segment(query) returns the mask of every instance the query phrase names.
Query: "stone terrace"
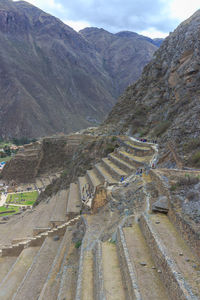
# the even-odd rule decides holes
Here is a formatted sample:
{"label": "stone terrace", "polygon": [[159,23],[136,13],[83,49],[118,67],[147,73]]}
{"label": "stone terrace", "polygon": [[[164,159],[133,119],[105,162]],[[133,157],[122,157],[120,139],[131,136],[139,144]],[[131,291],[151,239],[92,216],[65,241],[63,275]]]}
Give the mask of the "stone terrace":
{"label": "stone terrace", "polygon": [[[198,300],[200,295],[199,271],[200,267],[198,253],[193,243],[188,243],[188,238],[177,225],[176,219],[172,217],[174,212],[171,203],[171,194],[164,178],[167,172],[172,172],[174,177],[178,170],[167,171],[162,169],[150,170],[151,164],[157,160],[157,153],[154,145],[133,140],[123,136],[119,141],[120,147],[103,159],[76,182],[72,183],[68,191],[64,190],[55,195],[45,203],[41,203],[32,211],[19,216],[14,216],[5,224],[0,225],[1,254],[0,261],[0,299],[5,300],[13,299],[20,300],[31,299],[48,300],[73,300],[88,300],[92,299],[101,300],[133,299],[142,300]],[[107,204],[109,200],[108,193],[116,186],[122,189],[137,177],[141,178],[143,192],[145,199],[141,202],[143,212],[138,215],[137,210],[120,216],[117,212],[110,210]],[[75,236],[80,235],[80,228],[84,229],[84,236],[74,240]],[[143,170],[143,174],[135,175],[138,168]],[[82,240],[81,246],[73,242]]]}

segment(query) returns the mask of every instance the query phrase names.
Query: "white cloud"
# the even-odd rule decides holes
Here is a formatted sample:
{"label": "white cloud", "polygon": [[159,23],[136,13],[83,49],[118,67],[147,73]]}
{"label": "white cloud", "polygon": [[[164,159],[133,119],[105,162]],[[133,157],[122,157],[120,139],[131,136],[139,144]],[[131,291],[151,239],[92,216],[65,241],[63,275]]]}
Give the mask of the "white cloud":
{"label": "white cloud", "polygon": [[200,9],[200,1],[198,0],[171,0],[169,3],[171,14],[172,17],[178,19],[179,21],[183,21],[191,16],[196,10]]}
{"label": "white cloud", "polygon": [[[53,11],[58,11],[58,12],[63,10],[63,5],[55,0],[28,0],[26,1],[38,7],[39,8],[50,12],[53,13]],[[13,0],[16,1],[21,1],[19,0]]]}
{"label": "white cloud", "polygon": [[91,26],[88,22],[84,21],[79,21],[67,20],[63,20],[64,23],[71,27],[75,30],[78,31],[87,27],[91,27]]}
{"label": "white cloud", "polygon": [[26,1],[59,18],[68,25],[78,31],[83,28],[91,26],[96,27],[101,27],[111,32],[115,33],[124,30],[130,30],[153,38],[156,37],[165,37],[169,31],[173,31],[180,23],[193,14],[196,10],[200,8],[200,0],[122,0],[65,0],[26,0]]}
{"label": "white cloud", "polygon": [[153,39],[154,38],[165,38],[168,34],[169,33],[164,33],[155,29],[156,28],[146,28],[148,29],[138,32],[138,33],[142,35],[147,36]]}

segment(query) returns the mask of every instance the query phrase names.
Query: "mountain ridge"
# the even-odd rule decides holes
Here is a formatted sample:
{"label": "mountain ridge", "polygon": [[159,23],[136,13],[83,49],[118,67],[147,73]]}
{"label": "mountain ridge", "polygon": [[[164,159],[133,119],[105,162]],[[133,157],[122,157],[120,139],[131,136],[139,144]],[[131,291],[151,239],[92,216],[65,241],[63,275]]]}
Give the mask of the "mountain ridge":
{"label": "mountain ridge", "polygon": [[123,93],[127,86],[131,84],[139,78],[144,67],[151,59],[154,53],[158,48],[153,42],[153,40],[149,38],[130,31],[125,31],[119,32],[115,34],[109,32],[101,28],[91,27],[81,30],[80,33],[92,44],[93,44],[98,53],[102,54],[105,69],[109,74],[113,81],[116,92],[115,95],[117,97]]}
{"label": "mountain ridge", "polygon": [[[117,78],[115,67],[111,61],[112,72],[108,72],[110,67],[105,68],[105,62],[102,56],[88,40],[58,19],[46,13],[25,1],[14,2],[9,0],[5,0],[0,2],[0,63],[1,67],[0,78],[0,134],[1,138],[39,137],[62,132],[67,133],[98,124],[104,119],[115,103],[116,99],[127,84],[127,78],[126,63],[135,63],[130,48],[125,55],[120,53],[118,59],[124,71],[122,78]],[[150,52],[144,49],[144,55],[138,59],[142,60],[147,52],[147,58],[139,68],[140,72],[146,62],[150,60],[157,47],[152,45]],[[136,78],[133,76],[128,78],[128,82],[133,82]],[[120,49],[115,48],[115,53]]]}

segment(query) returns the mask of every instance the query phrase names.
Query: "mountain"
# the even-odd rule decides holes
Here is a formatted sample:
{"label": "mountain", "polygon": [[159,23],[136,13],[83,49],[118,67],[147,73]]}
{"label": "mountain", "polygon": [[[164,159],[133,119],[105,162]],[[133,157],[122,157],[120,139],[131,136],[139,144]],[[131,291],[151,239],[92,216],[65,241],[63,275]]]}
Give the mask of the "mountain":
{"label": "mountain", "polygon": [[90,27],[92,28],[86,28],[80,31],[81,35],[82,35],[94,46],[98,53],[100,53],[103,58],[104,66],[106,70],[109,74],[113,81],[115,93],[116,97],[120,96],[124,91],[127,86],[131,84],[139,78],[145,65],[152,59],[154,52],[158,49],[157,47],[158,43],[151,39],[130,31],[125,31],[113,34],[103,29],[96,28]]}
{"label": "mountain", "polygon": [[[105,31],[101,34],[102,30],[92,29],[88,32],[100,32],[96,37],[96,42],[90,40],[86,33],[88,29],[78,33],[58,19],[23,1],[1,0],[0,6],[0,137],[4,138],[39,137],[61,132],[67,133],[98,124],[104,119],[116,102],[116,98],[120,95],[126,86],[138,78],[145,64],[150,61],[156,48],[151,41],[134,33],[126,32],[114,35]],[[109,51],[104,51],[109,41]]]}
{"label": "mountain", "polygon": [[194,15],[179,25],[177,29],[166,38],[150,63],[145,67],[141,77],[135,84],[131,85],[121,97],[118,102],[114,107],[104,124],[107,129],[116,133],[127,133],[138,136],[147,136],[160,139],[160,145],[166,145],[166,142],[171,141],[176,145],[177,150],[184,160],[189,159],[187,160],[200,165],[200,154],[199,150],[200,142],[199,138],[200,126],[200,87],[199,83],[200,77],[200,41],[199,37],[200,19],[200,9]]}
{"label": "mountain", "polygon": [[0,108],[0,137],[37,137],[63,131],[68,132],[86,127],[96,122],[100,122],[111,108],[115,102],[111,79],[104,69],[101,57],[91,45],[79,34],[56,18],[23,1],[15,2],[5,0],[0,2]]}

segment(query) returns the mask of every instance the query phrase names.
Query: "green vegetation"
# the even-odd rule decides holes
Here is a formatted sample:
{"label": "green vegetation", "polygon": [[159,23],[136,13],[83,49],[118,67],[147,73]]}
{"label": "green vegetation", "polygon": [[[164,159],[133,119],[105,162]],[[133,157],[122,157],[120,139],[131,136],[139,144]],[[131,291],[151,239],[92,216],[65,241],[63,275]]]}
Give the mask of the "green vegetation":
{"label": "green vegetation", "polygon": [[110,243],[115,245],[116,244],[116,240],[110,239],[109,242]]}
{"label": "green vegetation", "polygon": [[38,140],[34,139],[30,139],[26,137],[24,137],[17,139],[18,138],[13,138],[12,142],[16,145],[19,146],[19,145],[23,145],[28,144],[32,142],[36,142]]}
{"label": "green vegetation", "polygon": [[186,141],[183,145],[183,149],[186,153],[187,152],[193,151],[200,147],[200,138],[191,138],[193,139],[188,139],[187,142]]}
{"label": "green vegetation", "polygon": [[139,130],[138,129],[139,137],[143,137],[146,136],[149,130],[148,128],[141,128]]}
{"label": "green vegetation", "polygon": [[171,121],[162,121],[158,123],[158,124],[154,129],[154,135],[157,137],[161,136],[169,127],[171,123],[169,122]]}
{"label": "green vegetation", "polygon": [[190,175],[186,173],[184,177],[179,178],[177,182],[175,184],[171,185],[170,189],[171,191],[175,191],[178,187],[188,186],[193,185],[199,183],[200,179],[200,177],[198,176],[190,176]]}
{"label": "green vegetation", "polygon": [[66,169],[62,172],[61,177],[64,177],[68,175],[69,173],[69,169]]}
{"label": "green vegetation", "polygon": [[32,191],[34,192],[17,193],[13,194],[9,194],[6,201],[8,203],[12,203],[24,205],[33,205],[37,199],[38,197],[38,192],[36,191]]}
{"label": "green vegetation", "polygon": [[177,189],[178,185],[174,184],[172,186],[171,184],[170,191],[175,191]]}
{"label": "green vegetation", "polygon": [[191,156],[190,161],[192,164],[192,165],[196,167],[200,167],[200,151],[199,150],[197,151]]}
{"label": "green vegetation", "polygon": [[111,142],[115,142],[117,139],[116,135],[115,137],[114,135],[111,139]]}
{"label": "green vegetation", "polygon": [[81,246],[82,242],[81,240],[77,241],[75,244],[75,248],[77,249]]}
{"label": "green vegetation", "polygon": [[12,157],[10,156],[5,156],[7,157],[0,158],[0,162],[6,162],[10,160],[11,160]]}
{"label": "green vegetation", "polygon": [[[20,208],[17,206],[7,206],[9,207],[5,206],[1,206],[0,209],[0,213],[3,213],[2,215],[3,216],[11,215],[16,213],[19,212]],[[2,212],[6,212],[4,213]]]}

